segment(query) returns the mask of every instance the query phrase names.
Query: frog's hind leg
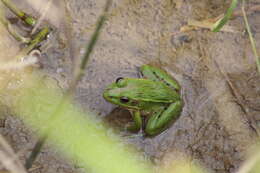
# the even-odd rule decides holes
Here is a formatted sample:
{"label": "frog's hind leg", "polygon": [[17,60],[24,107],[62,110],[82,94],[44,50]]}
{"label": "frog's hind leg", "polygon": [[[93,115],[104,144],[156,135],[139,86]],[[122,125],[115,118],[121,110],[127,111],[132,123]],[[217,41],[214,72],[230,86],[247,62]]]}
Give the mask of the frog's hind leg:
{"label": "frog's hind leg", "polygon": [[142,120],[140,111],[130,111],[131,114],[134,122],[129,125],[125,128],[127,128],[127,130],[132,131],[139,131],[141,129],[142,125]]}
{"label": "frog's hind leg", "polygon": [[162,111],[160,111],[150,117],[146,125],[145,132],[149,135],[155,135],[161,132],[167,128],[168,128],[170,124],[174,121],[180,116],[182,108],[182,103],[181,101],[177,101],[177,102],[171,104],[166,110]]}
{"label": "frog's hind leg", "polygon": [[148,65],[144,65],[142,66],[141,66],[140,70],[143,77],[156,81],[160,81],[166,83],[166,85],[173,87],[177,92],[180,90],[180,86],[176,80],[171,76],[164,71],[158,68]]}

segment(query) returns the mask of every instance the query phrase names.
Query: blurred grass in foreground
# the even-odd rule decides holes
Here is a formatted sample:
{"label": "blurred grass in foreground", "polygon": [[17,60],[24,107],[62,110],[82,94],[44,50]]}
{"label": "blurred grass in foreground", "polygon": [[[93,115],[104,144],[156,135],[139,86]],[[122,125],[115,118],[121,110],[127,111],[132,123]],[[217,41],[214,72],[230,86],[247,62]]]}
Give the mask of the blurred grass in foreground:
{"label": "blurred grass in foreground", "polygon": [[163,168],[159,168],[158,172],[163,173],[206,173],[206,171],[199,167],[200,166],[194,163],[190,163],[192,162],[190,160],[186,158],[187,159],[180,159],[178,160],[174,159],[171,163],[166,165],[167,166]]}
{"label": "blurred grass in foreground", "polygon": [[[55,113],[60,114],[53,119],[49,117],[63,98],[60,90],[52,85],[46,85],[39,77],[31,75],[25,75],[21,80],[23,85],[15,95],[12,108],[25,122],[29,126],[38,132],[42,136],[46,131],[46,129],[53,129],[49,134],[49,141],[63,153],[71,158],[79,161],[82,165],[96,173],[123,173],[149,173],[153,172],[151,164],[147,161],[142,160],[134,150],[130,148],[126,148],[123,143],[119,141],[119,138],[112,134],[111,130],[106,128],[92,116],[86,115],[73,105],[70,100],[66,100],[62,107]],[[2,90],[1,92],[6,92]]]}
{"label": "blurred grass in foreground", "polygon": [[[166,166],[168,168],[159,168],[157,171],[152,164],[137,152],[134,148],[122,142],[119,137],[115,135],[111,129],[107,127],[92,114],[90,113],[84,113],[72,103],[72,99],[63,100],[63,105],[57,110],[57,108],[61,101],[61,99],[64,99],[62,91],[57,87],[54,80],[42,80],[39,73],[33,73],[35,74],[23,73],[16,74],[16,81],[20,76],[19,87],[13,90],[6,91],[3,87],[0,87],[0,95],[10,95],[10,97],[5,99],[9,101],[10,105],[8,105],[25,123],[29,127],[35,131],[41,136],[48,132],[48,141],[60,151],[63,155],[72,160],[75,160],[86,169],[86,172],[101,173],[151,173],[155,172],[168,173],[202,173],[201,169],[189,162],[182,162],[178,161]],[[54,109],[59,116],[49,117],[53,115]],[[10,76],[5,77],[10,79]]]}

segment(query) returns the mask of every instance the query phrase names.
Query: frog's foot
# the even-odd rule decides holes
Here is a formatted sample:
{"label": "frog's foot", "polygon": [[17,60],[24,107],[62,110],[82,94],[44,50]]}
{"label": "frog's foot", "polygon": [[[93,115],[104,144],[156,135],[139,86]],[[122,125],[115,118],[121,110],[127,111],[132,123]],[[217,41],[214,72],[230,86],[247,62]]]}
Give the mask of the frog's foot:
{"label": "frog's foot", "polygon": [[129,125],[128,123],[124,129],[126,130],[126,131],[137,132],[141,129],[137,127],[135,123],[129,123]]}
{"label": "frog's foot", "polygon": [[134,122],[129,124],[129,125],[126,126],[126,128],[128,131],[132,131],[136,132],[140,130],[142,126],[142,120],[141,116],[140,111],[133,111],[135,112],[130,111]]}
{"label": "frog's foot", "polygon": [[133,139],[136,138],[144,139],[145,138],[145,134],[141,132],[140,132],[136,134],[126,135],[125,136],[125,137]]}
{"label": "frog's foot", "polygon": [[164,130],[174,121],[180,116],[182,108],[182,103],[181,101],[177,101],[177,102],[171,104],[166,110],[162,111],[159,112],[151,116],[148,121],[145,128],[145,133],[148,135],[155,135],[163,131]]}

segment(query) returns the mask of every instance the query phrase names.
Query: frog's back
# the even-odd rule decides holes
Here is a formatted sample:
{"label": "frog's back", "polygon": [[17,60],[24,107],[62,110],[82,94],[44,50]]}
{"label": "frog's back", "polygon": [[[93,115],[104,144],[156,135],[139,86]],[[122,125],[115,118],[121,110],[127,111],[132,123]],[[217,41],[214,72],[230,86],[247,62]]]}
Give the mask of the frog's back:
{"label": "frog's back", "polygon": [[134,100],[140,100],[152,102],[161,102],[170,103],[175,101],[180,100],[180,95],[173,89],[162,82],[149,80],[150,79],[133,79],[131,78],[127,80],[127,91],[125,92],[124,93],[123,89],[121,94]]}

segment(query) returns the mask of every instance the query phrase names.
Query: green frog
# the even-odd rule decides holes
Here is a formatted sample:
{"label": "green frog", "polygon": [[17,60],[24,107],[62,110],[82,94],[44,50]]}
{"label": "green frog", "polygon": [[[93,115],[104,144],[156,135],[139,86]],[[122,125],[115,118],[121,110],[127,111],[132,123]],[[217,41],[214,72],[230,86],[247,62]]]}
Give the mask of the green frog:
{"label": "green frog", "polygon": [[[140,67],[140,71],[143,78],[124,78],[120,77],[113,83],[106,87],[103,96],[107,101],[120,106],[129,110],[132,116],[134,122],[126,128],[132,130],[139,131],[143,127],[146,134],[149,135],[156,135],[160,133],[169,127],[171,123],[177,119],[180,115],[182,110],[183,104],[180,93],[181,88],[177,81],[172,77],[164,71],[160,69],[150,65],[144,65]],[[145,125],[142,125],[142,116],[146,116]]]}

